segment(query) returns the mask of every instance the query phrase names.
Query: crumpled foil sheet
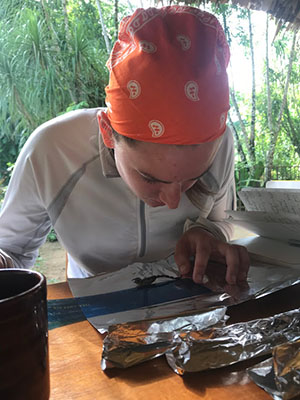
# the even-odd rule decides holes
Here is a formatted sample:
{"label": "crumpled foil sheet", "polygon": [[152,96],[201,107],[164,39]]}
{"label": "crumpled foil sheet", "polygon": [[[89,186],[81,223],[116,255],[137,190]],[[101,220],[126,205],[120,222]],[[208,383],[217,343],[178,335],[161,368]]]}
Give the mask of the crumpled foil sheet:
{"label": "crumpled foil sheet", "polygon": [[182,332],[205,329],[211,326],[224,326],[225,322],[228,318],[225,314],[226,312],[226,307],[222,307],[211,311],[196,315],[185,316],[167,320],[145,321],[139,321],[134,323],[114,325],[109,328],[108,334],[104,340],[101,366],[103,370],[114,367],[125,368],[165,354],[167,351],[176,347],[180,344],[180,338],[177,332]]}
{"label": "crumpled foil sheet", "polygon": [[181,342],[174,350],[167,353],[167,361],[174,371],[181,375],[187,372],[193,372],[222,367],[269,353],[276,345],[300,338],[299,319],[300,308],[284,313],[278,314],[272,317],[254,320],[248,322],[238,323],[222,327],[215,327],[201,331],[196,331],[180,334]]}
{"label": "crumpled foil sheet", "polygon": [[[209,263],[206,273],[204,283],[200,285],[196,284],[190,279],[180,279],[179,271],[172,255],[168,259],[150,263],[135,263],[120,270],[109,273],[103,273],[91,278],[81,279],[69,279],[69,285],[72,292],[87,319],[101,333],[106,332],[111,325],[146,320],[160,320],[166,318],[174,318],[179,316],[205,312],[217,308],[241,303],[250,299],[256,299],[300,282],[300,268],[291,268],[260,264],[251,265],[246,283],[235,285],[230,285],[225,281],[226,267],[220,264]],[[137,281],[152,282],[142,287],[136,283]]]}
{"label": "crumpled foil sheet", "polygon": [[219,308],[203,314],[191,315],[187,318],[182,317],[163,321],[143,322],[132,324],[121,324],[111,329],[103,344],[102,369],[113,367],[127,367],[147,360],[165,354],[168,362],[171,367],[177,374],[182,375],[187,372],[193,372],[222,367],[268,353],[277,345],[300,338],[299,321],[299,309],[276,315],[272,317],[254,320],[247,322],[225,325],[226,317],[224,308]]}
{"label": "crumpled foil sheet", "polygon": [[125,368],[165,354],[169,363],[176,373],[181,374],[188,372],[221,367],[264,354],[268,354],[274,346],[300,337],[299,331],[298,310],[270,318],[235,324],[226,325],[226,307],[265,296],[300,282],[300,268],[293,268],[262,264],[251,265],[247,281],[242,284],[228,285],[225,280],[226,266],[209,262],[206,272],[205,281],[202,285],[197,285],[190,279],[181,279],[173,255],[167,259],[151,263],[136,263],[117,271],[103,273],[91,278],[69,280],[69,285],[76,300],[82,311],[91,324],[101,333],[109,332],[103,343],[102,368],[120,367]]}
{"label": "crumpled foil sheet", "polygon": [[271,395],[276,400],[288,400],[300,395],[300,340],[296,340],[295,342],[289,342],[275,347],[272,352],[272,358],[266,360],[247,370],[249,375],[253,381]]}

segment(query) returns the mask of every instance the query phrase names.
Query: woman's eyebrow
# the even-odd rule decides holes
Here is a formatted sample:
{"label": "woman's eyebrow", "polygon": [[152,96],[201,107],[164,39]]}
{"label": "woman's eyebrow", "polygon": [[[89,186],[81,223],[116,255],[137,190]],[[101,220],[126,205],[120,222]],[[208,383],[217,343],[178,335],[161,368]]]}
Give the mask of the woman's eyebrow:
{"label": "woman's eyebrow", "polygon": [[[137,170],[138,173],[144,177],[151,180],[162,183],[169,184],[173,183],[174,182],[168,181],[167,181],[156,178],[149,174],[142,171]],[[194,178],[187,179],[186,181],[191,181],[199,179],[203,174],[200,175]]]}

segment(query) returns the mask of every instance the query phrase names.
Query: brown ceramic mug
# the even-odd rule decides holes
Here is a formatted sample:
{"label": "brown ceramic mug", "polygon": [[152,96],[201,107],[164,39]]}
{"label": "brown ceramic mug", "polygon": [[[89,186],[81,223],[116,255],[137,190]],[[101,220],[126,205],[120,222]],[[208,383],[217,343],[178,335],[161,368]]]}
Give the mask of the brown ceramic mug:
{"label": "brown ceramic mug", "polygon": [[47,301],[46,296],[46,278],[41,274],[34,271],[18,269],[0,269],[0,399],[11,400],[48,400],[50,392],[49,379],[48,336]]}

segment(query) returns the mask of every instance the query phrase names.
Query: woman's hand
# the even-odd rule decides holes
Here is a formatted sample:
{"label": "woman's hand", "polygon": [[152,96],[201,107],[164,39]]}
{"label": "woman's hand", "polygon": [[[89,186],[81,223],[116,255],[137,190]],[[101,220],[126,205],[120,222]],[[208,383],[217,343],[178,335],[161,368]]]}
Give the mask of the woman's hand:
{"label": "woman's hand", "polygon": [[[182,276],[190,276],[192,272],[192,277],[195,283],[202,283],[208,262],[210,260],[226,264],[227,268],[226,277],[226,281],[230,284],[235,284],[242,281],[246,281],[250,262],[249,254],[246,248],[242,246],[228,244],[217,239],[210,233],[200,228],[192,228],[185,232],[176,245],[175,254],[175,261]],[[194,256],[194,262],[192,266],[191,259]]]}

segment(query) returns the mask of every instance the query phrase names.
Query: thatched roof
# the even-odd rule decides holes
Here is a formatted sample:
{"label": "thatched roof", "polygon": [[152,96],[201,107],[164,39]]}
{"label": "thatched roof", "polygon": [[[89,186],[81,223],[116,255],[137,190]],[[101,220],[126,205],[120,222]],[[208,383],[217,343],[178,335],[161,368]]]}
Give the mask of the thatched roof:
{"label": "thatched roof", "polygon": [[[231,0],[231,4],[236,4],[243,7],[255,10],[262,10],[270,14],[275,17],[280,24],[288,22],[287,29],[299,29],[300,25],[300,0]],[[228,3],[230,0],[208,0],[215,3]],[[199,0],[199,3],[203,3],[207,2],[207,0]],[[191,2],[190,0],[183,0],[187,4]]]}
{"label": "thatched roof", "polygon": [[297,29],[300,27],[300,0],[232,0],[232,3],[237,4],[244,7],[256,10],[262,10],[272,15],[280,22],[286,22],[290,23],[290,27]]}

